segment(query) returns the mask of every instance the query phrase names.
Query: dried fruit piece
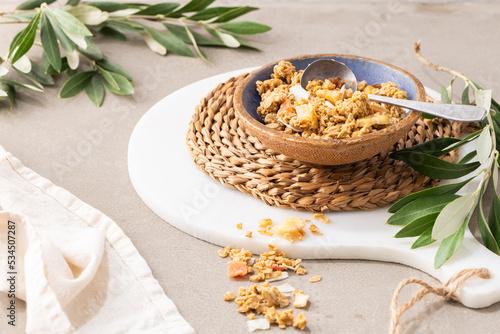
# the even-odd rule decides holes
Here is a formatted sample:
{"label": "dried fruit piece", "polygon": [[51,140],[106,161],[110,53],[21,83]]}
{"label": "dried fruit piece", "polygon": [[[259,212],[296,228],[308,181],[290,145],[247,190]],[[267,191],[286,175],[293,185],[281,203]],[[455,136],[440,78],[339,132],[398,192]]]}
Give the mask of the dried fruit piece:
{"label": "dried fruit piece", "polygon": [[229,291],[228,293],[227,291],[227,293],[223,295],[223,300],[226,301],[231,301],[235,299],[236,298],[234,294],[234,293]]}
{"label": "dried fruit piece", "polygon": [[275,233],[283,237],[292,243],[298,240],[302,240],[305,233],[303,229],[305,225],[304,221],[298,217],[292,217],[286,219],[270,229]]}
{"label": "dried fruit piece", "polygon": [[245,276],[248,272],[248,267],[246,263],[240,261],[232,260],[228,262],[228,276],[231,277]]}
{"label": "dried fruit piece", "polygon": [[294,322],[293,323],[293,327],[298,328],[302,330],[304,330],[305,327],[307,323],[307,320],[305,314],[301,312],[301,313],[298,314]]}

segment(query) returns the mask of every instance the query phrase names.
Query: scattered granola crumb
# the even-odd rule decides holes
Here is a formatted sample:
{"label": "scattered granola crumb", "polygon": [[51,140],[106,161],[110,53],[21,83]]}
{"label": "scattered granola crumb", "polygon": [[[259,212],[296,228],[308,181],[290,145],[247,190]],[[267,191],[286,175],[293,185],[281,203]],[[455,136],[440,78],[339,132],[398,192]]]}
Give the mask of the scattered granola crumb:
{"label": "scattered granola crumb", "polygon": [[256,270],[256,273],[250,277],[250,281],[255,282],[276,278],[281,275],[284,270],[290,269],[297,270],[302,262],[302,260],[298,259],[294,260],[286,257],[286,253],[282,252],[276,247],[272,245],[268,245],[270,251],[262,253],[259,258],[252,267]]}
{"label": "scattered granola crumb", "polygon": [[309,227],[309,230],[314,234],[319,235],[323,235],[323,233],[319,232],[319,231],[318,227],[313,224],[312,223]]}
{"label": "scattered granola crumb", "polygon": [[304,223],[308,223],[312,221],[308,219],[307,219],[303,220],[306,222]]}
{"label": "scattered granola crumb", "polygon": [[230,248],[228,245],[227,247],[218,251],[219,256],[223,258],[227,257],[230,253]]}
{"label": "scattered granola crumb", "polygon": [[317,219],[326,224],[328,224],[330,223],[330,219],[325,216],[324,214],[320,213],[316,213],[311,216],[315,219]]}
{"label": "scattered granola crumb", "polygon": [[305,234],[305,232],[303,229],[305,225],[304,221],[298,217],[292,217],[286,219],[273,227],[271,230],[278,235],[283,237],[289,241],[289,242],[293,243],[298,240],[302,241]]}
{"label": "scattered granola crumb", "polygon": [[277,287],[271,287],[267,281],[258,285],[256,284],[247,289],[243,288],[239,288],[239,297],[235,299],[235,303],[239,306],[238,311],[241,313],[254,312],[258,314],[263,314],[270,307],[285,307],[290,304],[290,300],[280,292]]}
{"label": "scattered granola crumb", "polygon": [[250,238],[252,238],[252,231],[248,231],[245,235],[245,237]]}
{"label": "scattered granola crumb", "polygon": [[270,231],[269,232],[269,227],[266,228],[258,230],[259,233],[263,235],[271,236],[275,235]]}
{"label": "scattered granola crumb", "polygon": [[268,227],[268,226],[272,225],[273,222],[272,221],[270,218],[267,217],[262,219],[258,222],[258,226],[264,228]]}
{"label": "scattered granola crumb", "polygon": [[255,318],[255,313],[251,312],[247,312],[247,314],[246,314],[248,319],[250,320],[254,320]]}
{"label": "scattered granola crumb", "polygon": [[293,309],[281,311],[276,311],[274,307],[271,307],[266,310],[265,315],[266,319],[271,323],[277,323],[280,328],[285,329],[287,325],[288,326],[291,326],[293,323]]}
{"label": "scattered granola crumb", "polygon": [[252,253],[248,250],[242,249],[233,249],[231,250],[230,251],[230,257],[234,260],[244,262],[247,264],[251,261],[252,257]]}
{"label": "scattered granola crumb", "polygon": [[227,293],[223,295],[223,300],[226,301],[231,301],[235,299],[236,297],[233,292],[229,292],[231,291],[227,292]]}
{"label": "scattered granola crumb", "polygon": [[309,296],[303,293],[303,291],[299,290],[295,290],[294,289],[293,294],[295,297],[293,304],[293,307],[296,308],[301,308],[306,307],[309,300]]}
{"label": "scattered granola crumb", "polygon": [[313,283],[318,282],[322,280],[322,277],[318,275],[316,276],[314,276],[309,279],[310,282]]}
{"label": "scattered granola crumb", "polygon": [[239,224],[236,224],[237,229],[242,229],[242,223],[237,223]]}
{"label": "scattered granola crumb", "polygon": [[302,330],[304,330],[305,327],[307,323],[307,320],[305,314],[301,312],[301,313],[298,314],[293,323],[293,327],[298,328]]}
{"label": "scattered granola crumb", "polygon": [[298,267],[296,271],[297,274],[299,275],[303,275],[307,274],[307,270],[302,267]]}

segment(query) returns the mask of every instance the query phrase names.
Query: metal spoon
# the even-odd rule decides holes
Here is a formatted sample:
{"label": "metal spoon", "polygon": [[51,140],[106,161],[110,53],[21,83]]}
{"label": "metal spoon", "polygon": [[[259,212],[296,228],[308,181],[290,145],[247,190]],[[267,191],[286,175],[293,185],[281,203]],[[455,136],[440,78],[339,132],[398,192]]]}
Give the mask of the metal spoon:
{"label": "metal spoon", "polygon": [[[368,94],[368,98],[372,101],[382,103],[389,104],[444,118],[455,121],[470,122],[475,122],[483,120],[487,116],[488,110],[477,106],[449,104],[430,103],[420,101],[399,99],[376,95]],[[357,81],[353,72],[344,64],[335,60],[321,59],[313,62],[304,70],[300,83],[303,88],[306,89],[308,82],[314,79],[324,80],[331,78],[340,77],[345,83],[346,89],[350,88],[355,92],[357,89]]]}

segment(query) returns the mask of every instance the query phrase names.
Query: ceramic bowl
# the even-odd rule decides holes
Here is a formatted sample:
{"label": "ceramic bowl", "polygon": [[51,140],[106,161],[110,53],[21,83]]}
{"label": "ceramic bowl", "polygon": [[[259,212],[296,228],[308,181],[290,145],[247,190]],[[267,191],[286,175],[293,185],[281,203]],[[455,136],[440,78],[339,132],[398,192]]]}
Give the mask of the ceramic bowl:
{"label": "ceramic bowl", "polygon": [[[275,61],[251,73],[236,89],[234,97],[234,108],[239,118],[243,123],[248,133],[255,137],[268,147],[289,157],[309,163],[323,165],[338,165],[352,163],[369,158],[389,148],[406,135],[410,129],[420,117],[420,113],[411,111],[399,122],[384,129],[355,138],[337,139],[314,139],[288,134],[269,128],[260,120],[257,111],[261,99],[256,89],[256,81],[263,81],[270,78],[274,67],[279,61]],[[425,89],[418,79],[411,74],[395,66],[379,61],[362,57],[337,54],[322,54],[320,55],[307,55],[285,59],[293,64],[297,71],[305,69],[312,62],[318,59],[333,59],[343,63],[353,71],[358,81],[366,80],[368,85],[378,84],[391,81],[395,83],[399,88],[407,92],[408,99],[425,101]]]}

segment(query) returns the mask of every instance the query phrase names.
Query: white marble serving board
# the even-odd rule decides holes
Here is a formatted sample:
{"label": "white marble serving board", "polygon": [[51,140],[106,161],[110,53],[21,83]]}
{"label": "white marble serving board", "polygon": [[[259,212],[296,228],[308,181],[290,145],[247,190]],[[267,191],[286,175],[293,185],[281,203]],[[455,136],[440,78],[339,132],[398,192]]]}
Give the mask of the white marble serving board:
{"label": "white marble serving board", "polygon": [[[319,222],[315,222],[324,236],[307,233],[303,241],[292,244],[280,238],[261,235],[257,231],[257,223],[261,218],[270,217],[275,223],[292,216],[298,216],[304,219],[311,219],[311,213],[301,212],[268,206],[263,202],[248,195],[222,185],[209,177],[195,166],[186,146],[186,136],[190,119],[201,98],[218,84],[253,69],[244,69],[211,77],[189,85],[167,96],[151,108],[139,121],[131,136],[128,153],[129,175],[135,190],[148,207],[168,223],[193,236],[221,246],[228,246],[249,249],[255,253],[266,251],[268,244],[273,244],[283,250],[291,257],[310,259],[362,259],[394,262],[417,268],[444,282],[460,270],[468,268],[487,268],[493,277],[488,280],[472,278],[457,291],[462,303],[467,307],[476,308],[486,307],[500,301],[500,258],[481,245],[467,229],[462,246],[454,256],[438,270],[434,270],[433,263],[438,243],[414,250],[409,249],[415,238],[393,239],[401,227],[386,225],[389,215],[384,208],[372,211],[338,212],[325,214],[332,222],[327,225]],[[462,192],[469,192],[478,186],[472,182]],[[253,238],[244,237],[247,231],[253,231]],[[243,230],[236,229],[236,223],[243,223]],[[464,147],[463,153],[471,150]]]}

